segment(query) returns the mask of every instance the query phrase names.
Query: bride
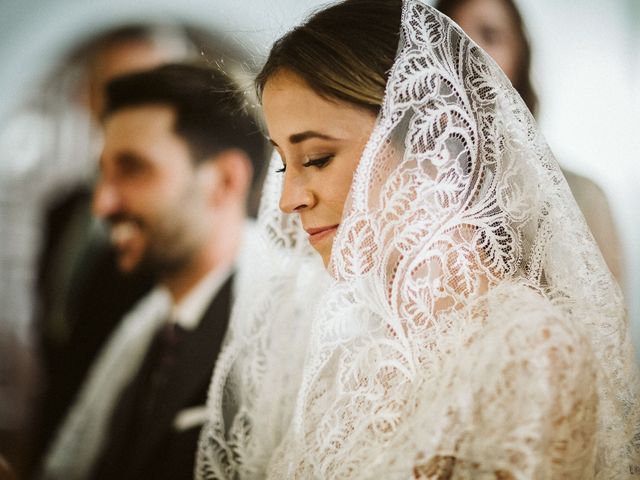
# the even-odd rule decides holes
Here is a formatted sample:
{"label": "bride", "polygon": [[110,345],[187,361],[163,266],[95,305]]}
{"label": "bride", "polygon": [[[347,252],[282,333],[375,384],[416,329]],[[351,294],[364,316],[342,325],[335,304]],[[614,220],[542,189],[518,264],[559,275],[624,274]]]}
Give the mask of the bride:
{"label": "bride", "polygon": [[225,349],[218,362],[210,390],[208,423],[201,434],[197,471],[198,478],[243,478],[615,479],[639,476],[638,377],[629,340],[622,298],[550,152],[525,105],[497,65],[454,24],[419,0],[348,0],[321,11],[276,42],[256,82],[270,138],[276,150],[264,191],[259,219],[264,241],[257,248],[255,265],[240,278],[238,299]]}

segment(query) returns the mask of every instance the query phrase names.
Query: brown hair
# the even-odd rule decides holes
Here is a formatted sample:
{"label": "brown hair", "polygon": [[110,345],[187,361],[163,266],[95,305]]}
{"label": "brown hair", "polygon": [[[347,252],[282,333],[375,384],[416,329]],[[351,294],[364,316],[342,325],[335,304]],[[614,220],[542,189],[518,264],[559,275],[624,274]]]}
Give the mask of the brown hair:
{"label": "brown hair", "polygon": [[[517,34],[520,52],[517,70],[513,85],[520,95],[530,111],[535,117],[538,107],[538,100],[537,95],[532,85],[530,76],[531,50],[527,34],[522,17],[516,5],[513,0],[501,0],[508,11],[512,22]],[[444,14],[452,18],[456,10],[473,0],[437,0],[433,6]]]}
{"label": "brown hair", "polygon": [[315,13],[304,23],[280,38],[272,48],[267,61],[255,81],[259,98],[268,79],[282,69],[290,70],[304,79],[315,92],[326,97],[346,101],[378,113],[382,103],[389,72],[393,64],[399,40],[402,4],[401,0],[347,0]]}

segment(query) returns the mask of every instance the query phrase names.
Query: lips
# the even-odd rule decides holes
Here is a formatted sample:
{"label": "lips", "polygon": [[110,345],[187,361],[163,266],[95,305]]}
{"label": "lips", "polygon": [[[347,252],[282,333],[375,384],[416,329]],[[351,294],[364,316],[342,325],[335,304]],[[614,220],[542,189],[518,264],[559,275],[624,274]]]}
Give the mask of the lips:
{"label": "lips", "polygon": [[305,229],[309,236],[309,241],[313,244],[333,234],[338,229],[339,223],[334,225],[329,226],[314,228],[309,228]]}

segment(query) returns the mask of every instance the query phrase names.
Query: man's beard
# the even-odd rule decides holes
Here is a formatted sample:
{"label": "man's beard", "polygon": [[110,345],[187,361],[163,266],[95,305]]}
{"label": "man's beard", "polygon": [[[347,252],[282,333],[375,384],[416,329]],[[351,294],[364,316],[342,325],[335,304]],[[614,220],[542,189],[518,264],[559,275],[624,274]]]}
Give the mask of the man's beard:
{"label": "man's beard", "polygon": [[160,279],[173,276],[177,272],[183,269],[191,261],[191,256],[185,254],[171,257],[154,251],[153,245],[148,246],[137,265],[132,269],[131,273],[147,272],[157,279]]}
{"label": "man's beard", "polygon": [[141,272],[151,275],[157,279],[171,276],[182,269],[192,260],[195,248],[187,244],[185,234],[179,224],[173,229],[159,229],[155,231],[142,219],[133,215],[119,214],[109,219],[110,229],[110,243],[117,257],[128,254],[118,249],[118,241],[126,241],[126,235],[141,235],[145,242],[140,258],[129,270],[118,267],[125,274],[137,274]]}

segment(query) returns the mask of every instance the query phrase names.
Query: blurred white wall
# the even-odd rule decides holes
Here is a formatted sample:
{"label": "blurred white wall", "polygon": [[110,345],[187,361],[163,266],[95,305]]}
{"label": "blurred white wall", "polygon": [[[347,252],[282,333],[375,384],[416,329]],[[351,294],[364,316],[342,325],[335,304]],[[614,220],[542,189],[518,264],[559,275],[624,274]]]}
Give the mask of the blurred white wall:
{"label": "blurred white wall", "polygon": [[540,123],[546,138],[560,163],[565,167],[589,177],[600,185],[608,196],[620,234],[625,262],[625,291],[634,342],[640,360],[640,133],[640,0],[518,0],[530,34],[533,50],[533,76],[540,99],[541,108]]}
{"label": "blurred white wall", "polygon": [[274,39],[304,17],[311,5],[320,3],[303,0],[108,0],[0,0],[0,63],[3,73],[0,77],[0,115],[16,103],[31,81],[48,68],[64,52],[80,38],[104,27],[124,21],[147,20],[183,20],[198,25],[211,28],[226,35],[239,38],[258,55],[263,54]]}
{"label": "blurred white wall", "polygon": [[[598,182],[609,196],[622,238],[626,263],[626,292],[635,343],[640,348],[640,166],[640,83],[640,0],[519,0],[532,40],[534,55],[533,75],[541,100],[541,125],[552,148],[563,165]],[[30,85],[77,39],[99,28],[124,20],[164,19],[171,18],[189,21],[241,39],[259,62],[272,41],[316,6],[326,3],[315,0],[62,0],[0,0],[0,63],[3,72],[0,76],[0,117],[29,92]]]}

